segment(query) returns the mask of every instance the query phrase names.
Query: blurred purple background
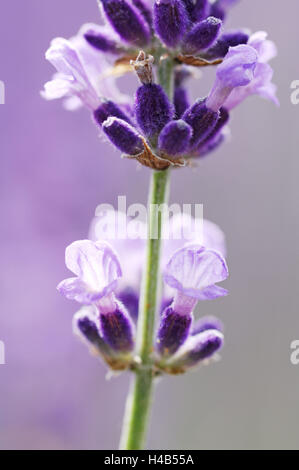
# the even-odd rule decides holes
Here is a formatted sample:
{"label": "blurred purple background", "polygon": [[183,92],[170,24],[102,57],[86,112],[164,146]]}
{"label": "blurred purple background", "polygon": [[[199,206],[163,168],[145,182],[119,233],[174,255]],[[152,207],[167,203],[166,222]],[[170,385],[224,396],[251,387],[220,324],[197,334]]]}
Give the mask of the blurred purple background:
{"label": "blurred purple background", "polygon": [[[97,203],[116,203],[118,195],[127,194],[128,203],[147,201],[148,170],[136,171],[135,163],[121,160],[117,152],[100,140],[87,111],[70,113],[62,109],[61,102],[44,102],[38,92],[54,71],[44,58],[44,53],[54,36],[72,36],[85,21],[97,22],[99,16],[95,0],[78,1],[64,0],[13,2],[6,1],[1,4],[0,27],[0,78],[6,84],[6,104],[0,107],[1,199],[0,339],[6,344],[6,365],[0,366],[0,449],[109,449],[117,447],[128,384],[128,375],[105,381],[106,370],[71,333],[71,319],[78,306],[61,297],[56,291],[56,284],[68,274],[64,265],[64,248],[72,241],[85,237]],[[270,0],[244,0],[233,10],[229,26],[247,26],[254,30],[266,29],[278,45],[279,56],[273,63],[281,106],[279,110],[270,103],[254,98],[242,105],[234,114],[232,122],[232,141],[202,163],[197,170],[182,170],[173,174],[171,200],[180,203],[203,203],[205,217],[217,222],[227,234],[231,277],[226,284],[231,292],[228,298],[202,304],[200,313],[220,315],[226,326],[226,343],[221,362],[182,377],[165,379],[158,384],[149,440],[150,448],[198,449],[299,448],[298,424],[299,416],[299,368],[290,364],[290,342],[299,338],[298,290],[298,130],[299,108],[290,103],[290,83],[299,77],[297,20],[299,11],[298,0],[288,0],[287,17],[282,17],[281,3]],[[205,73],[205,80],[193,85],[193,97],[204,94],[213,75],[213,71]]]}

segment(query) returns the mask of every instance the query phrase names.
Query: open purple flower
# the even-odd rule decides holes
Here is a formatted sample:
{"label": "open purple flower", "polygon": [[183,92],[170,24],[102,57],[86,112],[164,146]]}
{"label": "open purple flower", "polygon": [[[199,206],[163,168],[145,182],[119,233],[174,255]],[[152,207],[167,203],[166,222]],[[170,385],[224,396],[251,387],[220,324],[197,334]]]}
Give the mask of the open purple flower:
{"label": "open purple flower", "polygon": [[93,242],[89,240],[83,240],[72,243],[66,250],[66,266],[75,273],[77,277],[64,280],[58,286],[58,290],[69,299],[72,299],[86,305],[92,305],[96,306],[99,325],[99,333],[105,343],[115,351],[123,352],[127,352],[132,350],[134,346],[134,332],[135,328],[132,319],[124,306],[116,299],[115,292],[118,280],[122,274],[120,264],[116,255],[110,246],[105,242]]}
{"label": "open purple flower", "polygon": [[224,259],[219,252],[208,250],[199,245],[192,245],[181,249],[174,254],[167,265],[164,275],[164,282],[173,289],[175,293],[172,304],[165,309],[162,314],[159,330],[157,336],[157,348],[160,354],[168,356],[174,354],[185,341],[188,338],[193,318],[193,311],[196,305],[199,300],[213,299],[227,295],[227,291],[215,284],[224,280],[228,277],[228,270]]}
{"label": "open purple flower", "polygon": [[258,95],[273,102],[274,104],[279,105],[278,99],[276,95],[276,91],[277,87],[272,83],[273,73],[274,73],[272,67],[267,63],[276,56],[277,52],[275,44],[271,41],[267,39],[267,32],[260,31],[249,37],[248,45],[256,50],[257,54],[257,64],[254,71],[253,78],[246,86],[235,88],[225,102],[226,109],[230,110],[241,104],[244,100],[252,95]]}

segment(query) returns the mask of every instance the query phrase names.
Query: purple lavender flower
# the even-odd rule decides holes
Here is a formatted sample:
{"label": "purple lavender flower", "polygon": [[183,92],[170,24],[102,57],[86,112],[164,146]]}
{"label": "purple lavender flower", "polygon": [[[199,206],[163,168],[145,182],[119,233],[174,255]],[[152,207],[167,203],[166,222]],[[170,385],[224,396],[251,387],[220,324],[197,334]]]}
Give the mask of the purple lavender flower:
{"label": "purple lavender flower", "polygon": [[172,48],[176,47],[183,38],[189,26],[189,21],[188,14],[183,1],[181,0],[156,0],[154,7],[154,19],[155,31],[163,43],[167,46]]}
{"label": "purple lavender flower", "polygon": [[175,115],[176,119],[179,119],[190,105],[187,88],[184,86],[188,78],[190,78],[191,74],[187,68],[181,67],[176,71],[174,79],[174,98],[173,100],[175,108]]}
{"label": "purple lavender flower", "polygon": [[229,9],[230,8],[236,4],[239,0],[217,0],[211,5],[210,10],[210,14],[223,20],[226,18],[227,13]]}
{"label": "purple lavender flower", "polygon": [[145,20],[143,14],[135,7],[125,0],[101,0],[102,5],[107,19],[116,32],[123,41],[138,47],[148,44],[151,35],[149,25]]}
{"label": "purple lavender flower", "polygon": [[90,29],[84,33],[84,37],[89,44],[97,50],[102,52],[115,54],[119,54],[120,50],[120,46],[117,42],[113,37],[109,37],[109,32],[105,31],[95,31],[92,29]]}
{"label": "purple lavender flower", "polygon": [[216,112],[224,105],[229,96],[236,87],[244,87],[252,82],[254,75],[254,71],[257,63],[258,57],[256,50],[252,47],[248,45],[240,45],[230,49],[223,62],[223,63],[218,66],[216,74],[216,81],[206,101],[206,107]]}
{"label": "purple lavender flower", "polygon": [[188,338],[175,355],[171,356],[168,362],[170,370],[174,370],[174,373],[180,372],[184,372],[189,369],[197,366],[203,362],[211,358],[222,348],[224,340],[223,334],[219,330],[213,329],[209,329],[195,335],[190,335]]}
{"label": "purple lavender flower", "polygon": [[164,273],[164,282],[176,291],[172,304],[166,308],[162,315],[160,326],[157,335],[157,348],[160,354],[165,355],[171,355],[175,353],[186,340],[188,338],[193,317],[192,313],[199,299],[200,300],[212,299],[226,295],[228,291],[214,284],[225,280],[228,276],[228,270],[224,259],[219,252],[206,249],[199,245],[191,245],[183,248],[175,253],[170,260]]}
{"label": "purple lavender flower", "polygon": [[193,131],[193,135],[190,141],[190,148],[196,148],[202,140],[204,140],[213,130],[216,125],[219,118],[219,113],[218,109],[212,109],[211,106],[207,106],[207,101],[204,99],[198,99],[195,103],[186,110],[182,117],[182,119],[188,123],[192,127]]}
{"label": "purple lavender flower", "polygon": [[103,130],[106,135],[110,140],[120,151],[132,156],[140,154],[144,149],[144,144],[141,137],[135,129],[130,124],[123,120],[115,117],[109,117],[102,125]]}
{"label": "purple lavender flower", "polygon": [[109,66],[108,57],[103,55],[98,58],[98,51],[91,47],[84,38],[85,31],[89,30],[92,25],[84,25],[77,36],[69,40],[62,38],[57,38],[52,41],[50,47],[46,53],[46,59],[51,62],[58,72],[54,75],[53,80],[46,83],[42,95],[45,99],[50,100],[64,98],[67,109],[73,110],[83,105],[94,111],[100,104],[103,97],[109,98],[114,100],[118,103],[127,103],[131,100],[120,92],[115,84],[115,78],[111,76],[105,76],[104,72]]}
{"label": "purple lavender flower", "polygon": [[123,111],[121,107],[112,101],[110,100],[104,100],[99,107],[93,112],[95,120],[99,125],[101,125],[110,117],[116,117],[125,121],[129,123],[129,124],[133,124],[132,123],[128,115]]}
{"label": "purple lavender flower", "polygon": [[152,83],[140,85],[137,91],[135,102],[135,113],[137,122],[144,135],[149,138],[155,138],[163,128],[174,116],[174,109],[162,87],[159,85]]}
{"label": "purple lavender flower", "polygon": [[276,56],[277,53],[275,45],[273,42],[267,39],[267,33],[260,31],[249,37],[248,45],[256,51],[257,55],[257,64],[254,70],[253,79],[245,86],[235,88],[225,102],[225,106],[229,111],[242,103],[245,99],[252,95],[256,94],[275,103],[273,104],[280,105],[276,95],[276,86],[272,83],[273,71],[271,67],[267,62]]}
{"label": "purple lavender flower", "polygon": [[205,53],[205,57],[210,60],[218,58],[224,58],[228,52],[230,47],[234,47],[239,45],[248,43],[249,36],[246,32],[239,30],[233,31],[223,33],[214,45]]}
{"label": "purple lavender flower", "polygon": [[184,52],[196,55],[200,51],[204,50],[210,47],[215,42],[217,38],[220,33],[222,22],[218,19],[214,17],[208,17],[208,18],[196,24],[195,25],[186,36],[184,40]]}
{"label": "purple lavender flower", "polygon": [[64,280],[58,286],[58,290],[69,299],[75,300],[86,305],[94,305],[97,309],[100,335],[108,346],[114,350],[120,352],[127,352],[132,350],[134,346],[134,326],[133,322],[124,306],[117,300],[114,293],[116,289],[118,280],[122,274],[120,265],[117,256],[109,245],[105,242],[94,242],[87,240],[81,240],[73,243],[66,248],[66,266],[75,273],[77,277]]}
{"label": "purple lavender flower", "polygon": [[190,11],[190,16],[193,22],[195,23],[203,20],[208,17],[210,12],[210,8],[209,1],[207,0],[196,0],[193,2],[192,0],[193,6],[191,13]]}
{"label": "purple lavender flower", "polygon": [[159,136],[158,146],[161,151],[165,152],[169,155],[174,156],[182,154],[188,149],[193,130],[185,121],[181,120],[176,120],[168,123],[162,130]]}

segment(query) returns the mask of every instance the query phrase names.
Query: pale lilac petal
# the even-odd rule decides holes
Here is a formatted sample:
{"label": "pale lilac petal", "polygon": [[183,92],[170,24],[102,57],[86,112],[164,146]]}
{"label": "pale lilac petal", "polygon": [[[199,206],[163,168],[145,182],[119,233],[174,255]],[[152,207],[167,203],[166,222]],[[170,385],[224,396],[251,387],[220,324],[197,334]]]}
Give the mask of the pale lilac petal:
{"label": "pale lilac petal", "polygon": [[206,248],[220,252],[224,256],[226,256],[226,244],[224,232],[220,228],[218,225],[206,219],[201,219],[199,216],[197,220],[189,214],[179,212],[170,218],[168,226],[164,228],[164,234],[162,257],[162,266],[165,266],[174,252],[188,244],[196,244],[204,246]]}
{"label": "pale lilac petal", "polygon": [[83,240],[81,241],[77,241],[68,246],[66,250],[66,266],[80,278],[88,287],[88,292],[96,295],[98,298],[106,295],[115,289],[118,280],[122,274],[118,258],[110,246],[104,242],[97,242],[95,243],[89,240]]}
{"label": "pale lilac petal", "polygon": [[139,291],[142,273],[142,269],[144,265],[147,231],[146,224],[142,221],[130,218],[123,212],[117,212],[111,207],[104,208],[101,204],[96,210],[96,214],[91,223],[89,233],[89,238],[94,241],[105,240],[114,248],[118,255],[122,267],[123,277],[119,284],[119,289],[122,290],[129,286],[136,291]]}
{"label": "pale lilac petal", "polygon": [[273,41],[267,39],[268,33],[262,31],[258,31],[250,36],[248,43],[248,45],[252,46],[258,53],[258,61],[264,63],[268,62],[272,59],[277,56],[277,47]]}
{"label": "pale lilac petal", "polygon": [[200,300],[211,300],[228,295],[228,291],[225,289],[221,287],[216,285],[212,285],[203,289],[198,295],[197,299]]}
{"label": "pale lilac petal", "polygon": [[251,83],[254,77],[254,72],[258,59],[257,51],[253,47],[243,44],[230,48],[222,63],[218,66],[216,74],[216,81],[206,101],[206,106],[210,109],[216,111],[222,107],[232,92],[237,87],[243,87]]}
{"label": "pale lilac petal", "polygon": [[247,98],[253,95],[259,95],[271,101],[278,106],[279,102],[276,93],[276,86],[272,83],[273,71],[269,64],[263,63],[258,63],[255,70],[254,77],[252,81],[248,86],[235,88],[230,95],[225,103],[226,109],[230,110],[234,108],[243,102]]}
{"label": "pale lilac petal", "polygon": [[80,279],[76,277],[77,278],[69,278],[64,280],[57,286],[57,290],[68,299],[76,301],[83,304],[88,305],[98,300],[101,294],[90,292],[87,284]]}
{"label": "pale lilac petal", "polygon": [[211,250],[207,250],[201,246],[197,245],[185,247],[174,254],[168,264],[165,271],[164,280],[169,286],[188,296],[199,299],[206,298],[210,294],[205,294],[205,289],[216,283],[225,280],[228,276],[228,271],[226,263],[223,257],[217,252]]}
{"label": "pale lilac petal", "polygon": [[42,97],[47,100],[59,99],[65,96],[69,93],[71,85],[70,81],[62,78],[57,78],[44,84],[44,89],[41,93]]}

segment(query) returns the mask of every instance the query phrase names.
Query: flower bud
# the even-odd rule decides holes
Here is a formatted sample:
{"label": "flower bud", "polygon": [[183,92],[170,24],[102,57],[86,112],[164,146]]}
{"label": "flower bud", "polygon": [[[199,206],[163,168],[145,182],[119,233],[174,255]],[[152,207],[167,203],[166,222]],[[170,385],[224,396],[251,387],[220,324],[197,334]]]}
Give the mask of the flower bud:
{"label": "flower bud", "polygon": [[171,307],[166,308],[162,314],[160,326],[157,335],[156,346],[159,353],[164,356],[173,355],[185,341],[189,334],[190,328],[192,321],[192,316],[178,313],[173,310],[172,305]]}
{"label": "flower bud", "polygon": [[182,120],[176,120],[168,123],[162,130],[159,137],[158,145],[160,150],[171,156],[181,155],[188,149],[190,141],[192,134],[192,127]]}
{"label": "flower bud", "polygon": [[130,314],[130,315],[134,321],[137,321],[138,316],[139,302],[139,297],[137,293],[133,288],[127,287],[119,292],[118,297],[118,298],[125,306]]}
{"label": "flower bud", "polygon": [[121,119],[114,117],[109,117],[103,124],[103,130],[112,143],[121,151],[129,155],[136,155],[142,152],[144,148],[143,142],[140,136],[136,130],[129,124],[125,121]]}
{"label": "flower bud", "polygon": [[133,5],[137,8],[147,23],[150,28],[151,30],[152,28],[153,21],[151,9],[149,8],[143,0],[132,0]]}
{"label": "flower bud", "polygon": [[169,361],[169,373],[184,372],[189,368],[196,366],[203,361],[211,358],[223,345],[223,335],[220,331],[211,329],[213,330],[206,330],[193,336],[190,336],[184,344]]}
{"label": "flower bud", "polygon": [[196,24],[186,36],[184,43],[184,52],[190,54],[195,54],[202,50],[209,48],[216,40],[220,32],[222,23],[221,20],[214,17],[210,17]]}
{"label": "flower bud", "polygon": [[217,330],[221,332],[223,332],[223,325],[221,321],[217,318],[212,316],[207,316],[199,319],[193,327],[191,333],[193,336],[208,330]]}
{"label": "flower bud", "polygon": [[182,118],[185,121],[193,128],[193,135],[190,142],[190,146],[195,147],[211,133],[216,125],[219,118],[219,112],[209,109],[206,105],[205,100],[200,99],[195,102],[195,104],[188,108],[183,115]]}
{"label": "flower bud", "polygon": [[217,122],[217,123],[212,131],[204,140],[200,142],[200,144],[199,148],[203,147],[215,140],[215,139],[220,133],[225,125],[228,123],[229,119],[229,113],[226,108],[222,107],[219,111],[219,118]]}
{"label": "flower bud", "polygon": [[154,7],[154,24],[156,33],[164,44],[169,47],[176,47],[184,36],[187,30],[189,22],[188,13],[182,0],[156,0]]}
{"label": "flower bud", "polygon": [[134,325],[130,317],[124,307],[120,302],[115,301],[115,307],[112,311],[104,312],[102,304],[99,310],[99,321],[101,334],[104,340],[111,348],[113,350],[117,352],[129,352],[133,350],[134,346]]}
{"label": "flower bud", "polygon": [[119,52],[119,47],[117,43],[112,39],[108,36],[107,32],[103,33],[98,33],[91,31],[87,31],[84,35],[85,40],[93,47],[98,50],[103,52],[110,53],[114,54]]}
{"label": "flower bud", "polygon": [[190,78],[191,74],[189,70],[184,67],[180,67],[182,68],[177,69],[175,73],[174,83],[175,87],[174,92],[174,97],[175,115],[176,119],[179,119],[190,105],[188,95],[188,93],[186,89],[183,85],[188,78]]}
{"label": "flower bud", "polygon": [[249,35],[242,31],[235,31],[231,32],[223,33],[216,43],[207,51],[206,55],[209,60],[225,57],[228,52],[230,47],[234,47],[243,44],[247,44],[249,37]]}
{"label": "flower bud", "polygon": [[144,18],[137,8],[131,5],[125,0],[100,0],[103,6],[103,9],[109,22],[121,38],[124,41],[135,46],[142,46],[147,44],[150,39],[150,29]]}
{"label": "flower bud", "polygon": [[177,118],[181,118],[184,113],[186,110],[190,105],[188,95],[186,88],[182,87],[176,87],[174,91],[174,96],[175,116]]}
{"label": "flower bud", "polygon": [[162,87],[156,84],[144,84],[138,88],[136,95],[135,106],[135,110],[137,122],[144,135],[149,138],[153,138],[157,136],[165,125],[174,117],[174,109]]}
{"label": "flower bud", "polygon": [[185,366],[190,367],[197,365],[201,361],[211,358],[223,345],[223,334],[217,330],[207,330],[192,337],[194,339],[192,347],[186,354],[184,361]]}
{"label": "flower bud", "polygon": [[94,117],[96,122],[100,125],[110,117],[116,117],[125,121],[129,123],[130,124],[132,124],[129,118],[122,110],[119,106],[112,101],[108,100],[103,102],[102,103],[94,112]]}

